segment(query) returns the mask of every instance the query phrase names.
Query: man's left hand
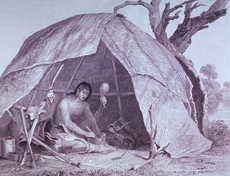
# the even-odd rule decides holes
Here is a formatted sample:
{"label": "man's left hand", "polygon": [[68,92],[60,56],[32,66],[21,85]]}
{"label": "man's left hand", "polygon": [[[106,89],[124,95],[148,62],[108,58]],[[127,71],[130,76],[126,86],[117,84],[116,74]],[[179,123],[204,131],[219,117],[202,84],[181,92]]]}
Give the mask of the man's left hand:
{"label": "man's left hand", "polygon": [[105,107],[106,103],[107,103],[107,100],[105,96],[101,96],[100,99],[101,104]]}

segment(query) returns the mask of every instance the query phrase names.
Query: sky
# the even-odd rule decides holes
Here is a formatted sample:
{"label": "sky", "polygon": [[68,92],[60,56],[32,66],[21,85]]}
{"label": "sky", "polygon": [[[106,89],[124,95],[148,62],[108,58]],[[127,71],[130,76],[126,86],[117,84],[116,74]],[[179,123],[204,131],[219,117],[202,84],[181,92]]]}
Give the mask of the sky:
{"label": "sky", "polygon": [[[114,7],[124,2],[126,0],[0,0],[0,76],[6,67],[16,55],[26,38],[27,38],[34,33],[50,25],[75,15],[89,13],[112,13]],[[200,67],[209,63],[215,65],[218,73],[218,77],[217,81],[221,83],[221,85],[226,81],[230,81],[230,34],[230,16],[229,13],[227,15],[210,24],[208,29],[203,30],[194,35],[192,39],[192,43],[184,54],[186,58],[192,60],[198,74],[199,74]],[[129,20],[138,26],[144,31],[154,36],[150,28],[148,16],[148,12],[143,6],[129,6],[118,11],[119,13],[124,14],[127,18]],[[198,0],[208,6],[203,6],[193,11],[192,15],[195,16],[204,10],[207,10],[208,8],[215,0]],[[169,37],[176,28],[177,24],[181,22],[184,18],[180,18],[170,23],[167,29]],[[183,0],[175,0],[170,4],[173,6],[179,3],[183,2]],[[163,9],[165,3],[171,0],[162,0],[161,9]],[[183,17],[183,11],[179,14]],[[146,2],[150,2],[150,0],[146,0]]]}

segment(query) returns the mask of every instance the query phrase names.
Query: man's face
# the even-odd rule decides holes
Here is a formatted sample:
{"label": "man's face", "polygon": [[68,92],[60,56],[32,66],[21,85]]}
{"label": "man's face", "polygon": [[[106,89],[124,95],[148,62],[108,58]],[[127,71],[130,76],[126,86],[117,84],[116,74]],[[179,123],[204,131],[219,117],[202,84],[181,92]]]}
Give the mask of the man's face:
{"label": "man's face", "polygon": [[84,89],[80,91],[78,95],[81,100],[85,100],[89,95],[89,90],[85,89]]}

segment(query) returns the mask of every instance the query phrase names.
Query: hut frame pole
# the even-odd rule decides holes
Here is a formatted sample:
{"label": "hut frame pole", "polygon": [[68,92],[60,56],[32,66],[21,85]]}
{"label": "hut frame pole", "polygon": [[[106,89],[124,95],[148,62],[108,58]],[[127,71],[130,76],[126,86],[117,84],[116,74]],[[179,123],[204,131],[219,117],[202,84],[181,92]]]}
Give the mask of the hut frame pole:
{"label": "hut frame pole", "polygon": [[23,110],[26,108],[20,107],[21,118],[22,120],[23,127],[25,134],[28,147],[31,157],[32,161],[32,166],[35,167],[36,167],[35,160],[32,150],[30,143],[29,137],[26,126],[25,118]]}
{"label": "hut frame pole", "polygon": [[59,67],[58,71],[57,72],[53,78],[53,79],[49,87],[49,88],[53,88],[53,85],[57,77],[61,71],[64,65],[64,63],[63,61]]}
{"label": "hut frame pole", "polygon": [[119,109],[120,117],[124,117],[123,116],[122,110],[121,99],[119,91],[119,87],[118,82],[116,69],[115,62],[113,57],[111,57],[112,64],[113,68],[114,74],[115,83],[117,92],[118,105]]}
{"label": "hut frame pole", "polygon": [[55,155],[59,157],[57,157],[58,159],[61,158],[60,160],[62,161],[63,160],[72,165],[78,167],[80,167],[80,162],[76,163],[69,160],[59,153],[54,150],[50,147],[38,139],[34,136],[32,136],[33,141],[37,142],[37,143],[45,148],[50,152]]}
{"label": "hut frame pole", "polygon": [[29,148],[30,143],[31,144],[33,133],[34,135],[34,131],[38,122],[39,118],[39,116],[35,118],[31,129],[29,135],[28,133],[28,137],[29,143],[28,141],[29,145],[28,143],[27,146],[24,152],[23,157],[21,161],[21,164],[19,165],[24,165],[26,158],[27,153]]}
{"label": "hut frame pole", "polygon": [[[53,64],[50,69],[48,67],[49,70],[44,74],[42,79],[41,79],[37,85],[38,85],[45,79],[48,74],[49,76],[49,74],[53,68],[54,68],[55,64]],[[30,105],[31,107],[32,102],[34,99],[38,89],[40,88],[37,88],[37,86],[33,89],[35,89],[35,91],[32,98],[31,99],[27,107],[27,109]]]}
{"label": "hut frame pole", "polygon": [[[135,93],[133,92],[125,92],[123,93],[119,93],[120,97],[128,96],[135,95]],[[65,90],[61,89],[54,89],[53,88],[54,92],[61,93],[65,93]],[[117,93],[107,93],[106,96],[117,96]],[[37,87],[38,90],[47,91],[50,89],[38,88]],[[100,93],[92,93],[92,95],[96,96],[100,96]],[[71,91],[75,91],[73,90],[68,90]]]}
{"label": "hut frame pole", "polygon": [[34,99],[37,92],[37,88],[35,88],[35,91],[27,107],[27,108],[31,106],[31,104]]}
{"label": "hut frame pole", "polygon": [[80,62],[74,72],[67,86],[66,91],[68,90],[70,86],[78,71],[80,67],[84,60],[85,60],[86,56],[84,57],[80,60]]}

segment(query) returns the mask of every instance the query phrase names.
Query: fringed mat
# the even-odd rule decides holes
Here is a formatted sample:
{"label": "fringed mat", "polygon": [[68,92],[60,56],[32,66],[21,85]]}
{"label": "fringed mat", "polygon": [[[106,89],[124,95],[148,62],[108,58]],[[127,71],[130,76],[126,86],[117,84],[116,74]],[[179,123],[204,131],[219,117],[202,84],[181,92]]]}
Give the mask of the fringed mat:
{"label": "fringed mat", "polygon": [[167,157],[163,156],[158,156],[153,160],[146,160],[147,157],[148,159],[149,152],[145,151],[125,150],[117,149],[119,150],[117,150],[106,155],[105,155],[98,153],[78,154],[72,153],[67,155],[72,157],[71,161],[76,162],[74,163],[80,162],[80,167],[87,167],[102,168],[106,169],[107,168],[116,168],[124,170],[137,169],[142,166],[148,163],[152,162],[153,166],[154,165],[160,166],[161,164],[165,164],[169,161]]}

